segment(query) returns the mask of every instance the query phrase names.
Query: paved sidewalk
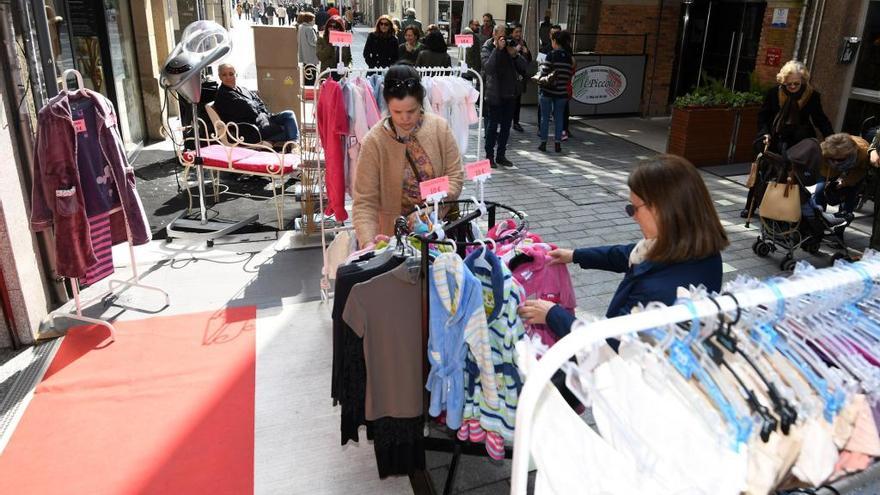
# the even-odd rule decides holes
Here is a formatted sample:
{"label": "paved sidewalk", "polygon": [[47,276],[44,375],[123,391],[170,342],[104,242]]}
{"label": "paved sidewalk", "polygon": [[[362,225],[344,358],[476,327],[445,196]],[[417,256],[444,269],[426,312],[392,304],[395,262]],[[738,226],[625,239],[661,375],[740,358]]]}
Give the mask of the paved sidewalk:
{"label": "paved sidewalk", "polygon": [[[536,135],[535,109],[523,108],[525,133],[512,132],[508,157],[517,167],[495,170],[486,187],[486,199],[510,205],[527,213],[531,229],[549,241],[570,248],[636,242],[641,236],[638,227],[625,213],[624,206],[628,201],[627,176],[639,160],[657,156],[656,152],[590,126],[588,120],[572,123],[573,138],[564,143],[562,154],[537,152],[539,141]],[[725,282],[741,275],[764,278],[782,273],[779,266],[783,253],[776,253],[761,259],[752,252],[752,245],[759,233],[759,223],[753,221],[751,229],[746,229],[739,213],[743,206],[746,190],[736,176],[728,178],[701,170],[731,244],[723,253]],[[573,265],[571,272],[577,295],[579,310],[602,316],[622,276],[618,274],[580,269]],[[862,218],[851,226],[846,235],[849,246],[860,251],[866,248],[870,235],[870,219]],[[798,250],[795,258],[806,260],[818,267],[826,266],[831,262],[828,256],[812,256]],[[473,195],[473,185],[468,182],[462,197]],[[867,205],[865,211],[872,211],[872,205]]]}

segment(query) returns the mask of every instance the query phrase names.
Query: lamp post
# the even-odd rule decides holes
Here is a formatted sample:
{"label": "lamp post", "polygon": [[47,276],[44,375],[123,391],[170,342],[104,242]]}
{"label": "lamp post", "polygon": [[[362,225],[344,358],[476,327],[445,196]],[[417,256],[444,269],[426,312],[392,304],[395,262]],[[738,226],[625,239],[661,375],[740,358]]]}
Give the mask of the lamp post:
{"label": "lamp post", "polygon": [[676,67],[676,71],[673,89],[673,96],[677,96],[679,88],[682,68],[687,38],[687,33],[689,22],[690,12],[690,8],[694,0],[681,0],[684,10],[678,57]]}

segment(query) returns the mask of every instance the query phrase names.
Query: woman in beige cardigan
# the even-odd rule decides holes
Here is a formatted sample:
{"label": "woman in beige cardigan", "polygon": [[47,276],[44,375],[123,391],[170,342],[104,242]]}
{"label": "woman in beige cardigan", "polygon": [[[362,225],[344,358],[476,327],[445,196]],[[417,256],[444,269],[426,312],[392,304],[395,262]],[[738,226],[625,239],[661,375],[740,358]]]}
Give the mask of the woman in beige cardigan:
{"label": "woman in beige cardigan", "polygon": [[377,123],[368,133],[361,146],[354,187],[352,218],[359,245],[363,247],[373,242],[376,234],[393,235],[395,220],[411,210],[414,205],[422,203],[418,182],[448,175],[450,185],[447,200],[457,200],[462,188],[463,176],[460,151],[451,130],[445,120],[435,115],[424,113],[422,107],[425,92],[418,73],[413,67],[406,65],[395,65],[388,70],[385,77],[383,95],[387,104],[389,116]]}

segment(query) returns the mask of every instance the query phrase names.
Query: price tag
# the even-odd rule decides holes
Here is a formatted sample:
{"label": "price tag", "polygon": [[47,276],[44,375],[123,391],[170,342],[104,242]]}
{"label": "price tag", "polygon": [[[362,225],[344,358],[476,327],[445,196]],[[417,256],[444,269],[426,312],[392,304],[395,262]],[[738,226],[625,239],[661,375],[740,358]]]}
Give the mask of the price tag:
{"label": "price tag", "polygon": [[448,195],[449,187],[449,180],[448,176],[443,176],[434,179],[422,182],[419,185],[422,198],[426,200],[433,197],[444,197]]}
{"label": "price tag", "polygon": [[332,46],[351,46],[353,37],[352,33],[350,32],[331,30],[329,36],[329,40]]}
{"label": "price tag", "polygon": [[73,123],[75,130],[76,133],[83,133],[87,131],[86,123],[85,123],[84,119],[80,119],[78,120],[74,120]]}
{"label": "price tag", "polygon": [[487,159],[482,160],[466,164],[466,168],[467,178],[471,180],[484,177],[487,178],[491,176],[491,162]]}
{"label": "price tag", "polygon": [[461,47],[469,47],[473,46],[473,36],[468,34],[455,34],[455,42],[456,46]]}

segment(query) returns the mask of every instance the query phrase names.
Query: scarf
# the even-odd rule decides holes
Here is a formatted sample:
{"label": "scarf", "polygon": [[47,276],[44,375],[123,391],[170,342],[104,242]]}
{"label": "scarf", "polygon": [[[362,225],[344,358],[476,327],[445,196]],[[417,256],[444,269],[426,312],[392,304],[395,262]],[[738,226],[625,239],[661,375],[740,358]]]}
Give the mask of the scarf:
{"label": "scarf", "polygon": [[775,118],[773,122],[773,130],[776,135],[781,134],[784,128],[796,126],[800,124],[800,112],[811,98],[813,90],[809,84],[805,84],[797,93],[788,93],[782,85],[778,89],[778,95],[780,106],[780,110]]}
{"label": "scarf", "polygon": [[422,201],[419,183],[434,178],[434,169],[429,156],[419,142],[417,137],[417,133],[421,125],[421,120],[408,136],[399,136],[389,116],[383,126],[390,136],[406,146],[405,154],[407,162],[404,166],[403,173],[403,180],[401,200],[401,214],[406,214]]}
{"label": "scarf", "polygon": [[656,242],[656,239],[646,239],[644,238],[639,241],[631,252],[629,258],[629,263],[630,267],[634,266],[645,261],[647,253],[651,250]]}

